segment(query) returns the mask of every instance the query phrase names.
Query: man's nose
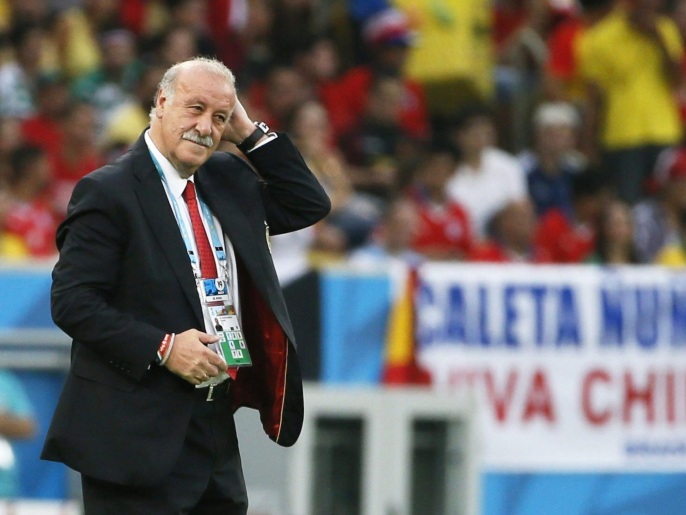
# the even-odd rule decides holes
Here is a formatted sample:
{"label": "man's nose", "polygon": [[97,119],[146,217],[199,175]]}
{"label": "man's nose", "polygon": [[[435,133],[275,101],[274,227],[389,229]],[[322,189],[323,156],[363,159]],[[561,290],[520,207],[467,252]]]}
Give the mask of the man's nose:
{"label": "man's nose", "polygon": [[212,123],[212,118],[210,113],[204,113],[197,119],[196,128],[197,132],[202,136],[206,136],[211,135]]}

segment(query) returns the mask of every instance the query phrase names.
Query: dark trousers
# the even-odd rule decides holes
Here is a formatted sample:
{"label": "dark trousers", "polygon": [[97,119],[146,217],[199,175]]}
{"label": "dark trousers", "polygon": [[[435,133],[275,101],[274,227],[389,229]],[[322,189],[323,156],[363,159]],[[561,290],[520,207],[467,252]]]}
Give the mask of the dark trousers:
{"label": "dark trousers", "polygon": [[211,402],[207,402],[207,387],[196,392],[196,405],[181,455],[170,476],[160,486],[143,488],[118,485],[82,475],[82,484],[85,515],[243,515],[247,513],[248,501],[239,452],[234,421],[228,398],[228,384],[216,388]]}
{"label": "dark trousers", "polygon": [[646,195],[645,189],[646,181],[653,173],[659,154],[668,147],[664,145],[643,145],[643,146],[628,148],[620,150],[606,151],[603,156],[603,168],[615,190],[618,197],[625,202],[632,205],[643,199]]}

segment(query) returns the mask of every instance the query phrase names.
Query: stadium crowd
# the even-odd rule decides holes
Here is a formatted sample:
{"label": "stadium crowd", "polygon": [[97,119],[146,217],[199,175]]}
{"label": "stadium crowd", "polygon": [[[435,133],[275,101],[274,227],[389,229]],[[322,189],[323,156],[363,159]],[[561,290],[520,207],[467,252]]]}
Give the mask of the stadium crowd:
{"label": "stadium crowd", "polygon": [[[655,263],[686,266],[686,150],[680,148],[686,115],[685,61],[682,43],[686,30],[686,0],[580,0],[580,5],[558,0],[496,0],[490,5],[486,44],[492,57],[489,89],[481,93],[459,81],[441,97],[406,72],[408,59],[426,37],[418,9],[401,10],[381,0],[91,0],[60,2],[47,0],[0,0],[0,258],[49,258],[56,253],[54,235],[76,182],[85,174],[124,153],[146,127],[157,84],[166,67],[196,55],[216,56],[234,71],[241,100],[252,117],[290,135],[332,199],[332,215],[313,228],[273,238],[273,255],[283,282],[320,263],[440,260],[549,263]],[[444,30],[458,30],[459,17],[443,2],[430,2],[429,15],[439,20]]]}

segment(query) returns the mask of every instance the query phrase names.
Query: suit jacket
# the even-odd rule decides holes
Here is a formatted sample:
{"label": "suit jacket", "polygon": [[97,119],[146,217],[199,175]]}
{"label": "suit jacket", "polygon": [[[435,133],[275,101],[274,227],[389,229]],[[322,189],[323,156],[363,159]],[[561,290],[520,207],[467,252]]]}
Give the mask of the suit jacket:
{"label": "suit jacket", "polygon": [[[53,319],[58,326],[73,338],[71,366],[46,439],[41,458],[62,462],[88,476],[126,485],[151,485],[161,482],[170,472],[180,453],[194,404],[194,387],[163,367],[150,365],[165,334],[195,328],[205,331],[193,273],[180,232],[157,171],[142,136],[129,152],[113,163],[91,173],[75,186],[66,219],[58,229],[57,240],[60,256],[53,272],[51,298]],[[215,153],[195,174],[196,187],[220,223],[235,249],[243,328],[254,366],[242,369],[231,388],[233,409],[243,406],[258,409],[265,433],[280,445],[291,446],[298,439],[303,419],[302,385],[293,332],[269,250],[268,235],[292,231],[311,225],[325,216],[330,208],[330,201],[286,135],[252,151],[249,158],[258,173],[233,154]]]}

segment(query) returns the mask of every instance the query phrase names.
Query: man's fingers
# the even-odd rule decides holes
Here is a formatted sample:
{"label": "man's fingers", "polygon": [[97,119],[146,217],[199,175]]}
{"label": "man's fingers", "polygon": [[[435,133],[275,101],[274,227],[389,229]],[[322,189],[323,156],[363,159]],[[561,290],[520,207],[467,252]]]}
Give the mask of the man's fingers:
{"label": "man's fingers", "polygon": [[212,353],[208,360],[209,364],[219,369],[220,370],[224,370],[228,367],[227,366],[226,362],[217,354],[216,353]]}
{"label": "man's fingers", "polygon": [[216,343],[221,338],[217,335],[212,335],[202,332],[198,331],[197,335],[200,342],[204,344]]}
{"label": "man's fingers", "polygon": [[207,347],[208,344],[218,342],[219,336],[209,334],[193,329],[177,334],[176,343],[165,365],[168,369],[192,384],[197,385],[202,383],[211,377],[215,377],[227,369],[227,364],[218,354]]}

